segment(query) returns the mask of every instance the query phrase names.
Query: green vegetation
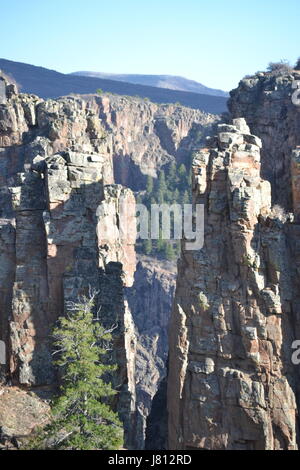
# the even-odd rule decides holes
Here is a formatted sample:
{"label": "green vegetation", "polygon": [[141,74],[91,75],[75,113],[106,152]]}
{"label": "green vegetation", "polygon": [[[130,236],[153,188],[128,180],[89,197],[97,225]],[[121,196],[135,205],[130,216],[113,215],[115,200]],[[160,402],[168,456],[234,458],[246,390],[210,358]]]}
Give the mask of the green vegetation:
{"label": "green vegetation", "polygon": [[56,352],[59,357],[55,363],[60,370],[62,381],[59,396],[55,399],[51,410],[52,418],[51,422],[30,441],[28,448],[45,450],[50,449],[91,450],[113,450],[121,448],[123,443],[123,430],[120,421],[108,403],[110,398],[116,393],[109,382],[103,378],[108,376],[116,367],[108,364],[107,355],[111,338],[111,331],[107,331],[93,315],[95,294],[88,298],[84,298],[82,302],[74,304],[70,307],[66,317],[59,318],[59,326],[54,329],[53,333]]}
{"label": "green vegetation", "polygon": [[96,90],[96,92],[98,95],[102,95],[103,94],[103,90],[100,88]]}
{"label": "green vegetation", "polygon": [[[191,203],[190,189],[191,187],[191,173],[184,164],[177,164],[173,162],[159,171],[158,178],[147,177],[146,190],[140,193],[136,201],[145,205],[150,212],[152,204],[187,204]],[[180,240],[165,240],[160,237],[158,240],[146,240],[138,241],[137,246],[137,250],[142,253],[155,256],[172,261],[178,257],[180,252]]]}

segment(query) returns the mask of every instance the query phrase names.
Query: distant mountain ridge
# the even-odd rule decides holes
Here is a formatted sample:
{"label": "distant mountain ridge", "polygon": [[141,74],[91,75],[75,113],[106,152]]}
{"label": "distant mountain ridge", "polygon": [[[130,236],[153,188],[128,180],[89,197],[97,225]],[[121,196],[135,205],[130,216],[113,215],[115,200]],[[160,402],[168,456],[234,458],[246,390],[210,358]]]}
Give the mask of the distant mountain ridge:
{"label": "distant mountain ridge", "polygon": [[99,72],[79,71],[71,74],[70,75],[82,76],[115,80],[130,83],[169,89],[174,90],[190,92],[218,96],[229,97],[229,93],[225,91],[208,87],[196,81],[185,78],[185,77],[169,75],[156,75],[134,74],[114,74]]}
{"label": "distant mountain ridge", "polygon": [[180,105],[195,108],[211,114],[220,114],[227,111],[227,97],[210,95],[169,89],[130,83],[114,80],[105,79],[67,74],[63,74],[46,68],[4,59],[0,59],[0,70],[12,77],[18,83],[21,92],[38,95],[42,98],[55,98],[72,94],[91,94],[96,93],[97,89],[102,89],[103,92],[145,98],[157,103],[179,103]]}

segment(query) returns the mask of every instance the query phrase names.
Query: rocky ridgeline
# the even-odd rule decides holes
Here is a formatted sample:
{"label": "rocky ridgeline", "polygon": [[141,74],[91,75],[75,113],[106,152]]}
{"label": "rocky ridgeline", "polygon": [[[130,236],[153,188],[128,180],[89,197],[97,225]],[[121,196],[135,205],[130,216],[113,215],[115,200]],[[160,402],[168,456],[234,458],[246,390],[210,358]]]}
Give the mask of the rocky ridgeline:
{"label": "rocky ridgeline", "polygon": [[[244,119],[234,119],[232,124],[218,124],[218,135],[209,140],[209,147],[198,152],[193,163],[193,186],[194,202],[205,204],[205,239],[203,248],[198,251],[183,251],[180,262],[174,306],[170,328],[170,355],[168,393],[169,425],[169,445],[171,449],[295,449],[297,425],[297,370],[291,363],[292,343],[295,338],[295,326],[299,320],[295,273],[299,256],[293,255],[290,245],[299,230],[299,225],[292,223],[294,217],[271,205],[271,184],[262,178],[260,156],[263,141],[251,133]],[[253,100],[240,90],[240,95],[234,95],[237,102],[246,102],[254,110]],[[265,149],[265,160],[270,149]]]}
{"label": "rocky ridgeline", "polygon": [[211,127],[220,117],[200,111],[178,105],[157,104],[138,98],[109,95],[96,97],[92,95],[86,95],[85,99],[99,106],[99,113],[106,130],[113,136],[113,152],[115,181],[134,190],[145,189],[146,175],[156,177],[159,169],[164,165],[173,161],[182,162],[190,161],[190,156],[195,146],[197,146],[210,131]]}
{"label": "rocky ridgeline", "polygon": [[292,210],[292,190],[290,169],[293,152],[300,144],[300,106],[295,106],[293,97],[299,97],[299,93],[295,88],[295,82],[300,80],[300,71],[288,71],[277,73],[259,73],[251,77],[244,78],[239,84],[238,88],[232,91],[228,105],[233,118],[244,117],[248,124],[253,134],[257,135],[262,139],[263,145],[261,154],[262,160],[262,177],[271,182],[272,188],[272,198],[274,202],[280,204],[287,210]]}

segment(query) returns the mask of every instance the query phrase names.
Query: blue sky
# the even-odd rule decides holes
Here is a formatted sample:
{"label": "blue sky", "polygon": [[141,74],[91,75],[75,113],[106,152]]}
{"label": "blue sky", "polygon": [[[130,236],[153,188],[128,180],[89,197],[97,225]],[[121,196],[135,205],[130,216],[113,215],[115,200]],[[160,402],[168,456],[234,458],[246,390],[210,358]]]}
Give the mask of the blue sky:
{"label": "blue sky", "polygon": [[179,75],[202,82],[208,86],[226,89],[232,89],[244,75],[265,69],[269,62],[287,58],[293,63],[300,54],[299,33],[300,5],[299,0],[157,0],[106,0],[0,0],[1,25],[0,30],[0,56],[7,59],[39,65],[66,73],[78,70],[88,70],[118,73],[165,74]]}

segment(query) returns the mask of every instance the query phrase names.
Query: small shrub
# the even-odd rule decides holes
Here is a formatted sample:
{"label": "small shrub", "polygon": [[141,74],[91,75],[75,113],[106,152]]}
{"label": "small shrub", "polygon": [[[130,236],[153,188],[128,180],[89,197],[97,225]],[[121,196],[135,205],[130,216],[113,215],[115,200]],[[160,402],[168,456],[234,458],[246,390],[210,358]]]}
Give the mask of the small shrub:
{"label": "small shrub", "polygon": [[208,300],[206,296],[203,292],[200,292],[198,296],[199,305],[200,307],[204,312],[208,310],[210,306]]}
{"label": "small shrub", "polygon": [[270,217],[279,219],[280,221],[284,223],[287,221],[288,217],[288,216],[285,211],[282,207],[278,205],[274,205],[271,210]]}
{"label": "small shrub", "polygon": [[268,66],[267,71],[273,76],[282,75],[280,74],[288,73],[292,71],[292,68],[288,61],[284,60],[279,61],[281,62],[270,62]]}
{"label": "small shrub", "polygon": [[100,88],[96,90],[96,92],[98,95],[102,95],[103,94],[103,90]]}

